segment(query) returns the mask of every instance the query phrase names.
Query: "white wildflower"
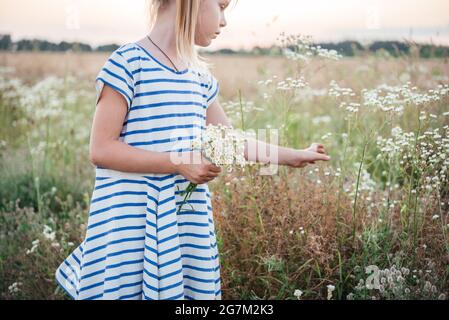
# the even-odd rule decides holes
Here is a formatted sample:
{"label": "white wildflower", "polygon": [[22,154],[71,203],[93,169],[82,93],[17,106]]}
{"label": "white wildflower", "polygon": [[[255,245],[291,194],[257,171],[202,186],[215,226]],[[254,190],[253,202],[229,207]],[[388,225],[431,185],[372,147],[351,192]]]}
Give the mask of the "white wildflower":
{"label": "white wildflower", "polygon": [[327,300],[331,300],[332,298],[332,293],[335,289],[335,286],[331,285],[327,285]]}
{"label": "white wildflower", "polygon": [[335,50],[331,49],[331,50],[323,48],[318,45],[314,45],[312,41],[312,37],[308,35],[294,34],[287,35],[283,31],[278,38],[281,44],[283,54],[289,59],[295,61],[301,61],[308,62],[311,56],[313,56],[325,59],[338,60],[342,58],[342,55]]}
{"label": "white wildflower", "polygon": [[20,282],[15,282],[9,286],[8,289],[11,294],[14,294],[18,292],[19,290],[19,286],[20,286],[24,283]]}
{"label": "white wildflower", "polygon": [[300,300],[302,295],[303,295],[303,291],[302,291],[298,289],[297,288],[294,292],[294,296],[297,297],[298,300]]}
{"label": "white wildflower", "polygon": [[41,240],[37,239],[32,242],[32,245],[31,249],[27,249],[26,252],[27,255],[31,253],[35,252],[35,251],[39,245],[40,241]]}
{"label": "white wildflower", "polygon": [[51,241],[53,241],[55,238],[55,233],[56,232],[52,231],[52,228],[46,225],[44,225],[44,229],[43,234],[45,238]]}

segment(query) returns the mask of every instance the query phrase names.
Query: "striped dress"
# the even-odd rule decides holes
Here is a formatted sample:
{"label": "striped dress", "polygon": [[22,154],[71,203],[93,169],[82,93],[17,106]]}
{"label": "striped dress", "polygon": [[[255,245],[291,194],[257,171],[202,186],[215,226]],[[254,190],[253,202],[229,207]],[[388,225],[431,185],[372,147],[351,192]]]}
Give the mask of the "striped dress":
{"label": "striped dress", "polygon": [[[207,183],[200,184],[179,213],[177,211],[184,197],[180,194],[190,182],[179,174],[127,173],[97,166],[94,188],[92,193],[85,237],[81,244],[60,264],[55,273],[58,284],[74,299],[152,299],[196,299],[204,300],[221,299],[220,270],[210,192]],[[98,102],[101,90],[106,83],[126,98],[128,110],[119,139],[133,147],[159,152],[192,151],[191,142],[205,129],[207,108],[217,96],[219,89],[217,79],[209,72],[200,72],[191,68],[177,71],[161,63],[137,43],[128,43],[114,51],[101,69],[95,82]]]}

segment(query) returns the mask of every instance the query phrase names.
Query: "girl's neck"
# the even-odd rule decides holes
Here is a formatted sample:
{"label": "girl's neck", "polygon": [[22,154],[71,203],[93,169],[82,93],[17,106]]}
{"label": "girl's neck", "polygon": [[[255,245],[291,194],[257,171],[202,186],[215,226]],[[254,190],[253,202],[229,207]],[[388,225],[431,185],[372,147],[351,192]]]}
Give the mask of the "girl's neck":
{"label": "girl's neck", "polygon": [[167,19],[158,19],[153,28],[149,34],[150,38],[174,61],[173,59],[177,60],[176,58],[177,54],[176,49],[176,41],[175,26],[173,22]]}
{"label": "girl's neck", "polygon": [[[183,70],[187,68],[185,64],[181,62],[177,55],[176,44],[176,28],[175,24],[176,18],[176,7],[173,5],[159,11],[156,21],[149,35],[151,39],[159,48],[165,52],[173,62],[178,70]],[[146,37],[136,42],[157,57],[159,61],[163,61],[165,65],[171,65],[171,63],[157,47],[153,45],[149,39]]]}

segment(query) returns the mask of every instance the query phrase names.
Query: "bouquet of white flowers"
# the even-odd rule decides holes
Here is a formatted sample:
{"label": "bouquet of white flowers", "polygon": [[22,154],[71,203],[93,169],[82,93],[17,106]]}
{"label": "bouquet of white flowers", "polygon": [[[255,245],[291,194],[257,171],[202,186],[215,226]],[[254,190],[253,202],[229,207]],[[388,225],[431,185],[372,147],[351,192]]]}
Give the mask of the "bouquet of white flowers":
{"label": "bouquet of white flowers", "polygon": [[[232,172],[233,166],[237,165],[243,168],[248,163],[244,156],[245,143],[246,139],[239,129],[234,129],[233,127],[221,125],[214,125],[208,124],[200,137],[199,137],[192,142],[192,148],[198,151],[209,161],[217,166],[224,167],[228,172]],[[178,210],[179,213],[182,207],[187,201],[196,188],[197,184],[190,182],[186,190],[182,191],[181,195],[185,194],[184,199]]]}

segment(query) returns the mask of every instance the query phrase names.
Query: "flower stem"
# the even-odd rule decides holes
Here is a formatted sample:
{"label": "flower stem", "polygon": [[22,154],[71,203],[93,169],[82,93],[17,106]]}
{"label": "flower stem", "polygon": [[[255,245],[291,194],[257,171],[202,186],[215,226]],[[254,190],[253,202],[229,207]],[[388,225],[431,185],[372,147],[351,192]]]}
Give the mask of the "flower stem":
{"label": "flower stem", "polygon": [[239,97],[239,102],[241,118],[241,125],[243,132],[245,129],[244,116],[243,111],[242,96],[240,88],[238,91]]}
{"label": "flower stem", "polygon": [[362,158],[359,166],[357,179],[355,195],[353,207],[353,240],[355,243],[356,224],[356,208],[357,204],[358,192],[360,180],[361,171],[363,164],[364,161],[366,148],[368,144],[368,140],[364,145],[362,154]]}
{"label": "flower stem", "polygon": [[180,206],[177,212],[178,213],[180,212],[184,204],[187,202],[191,195],[195,190],[197,186],[197,184],[190,182],[188,186],[185,190],[180,193],[182,196],[185,192],[185,195],[183,201]]}

